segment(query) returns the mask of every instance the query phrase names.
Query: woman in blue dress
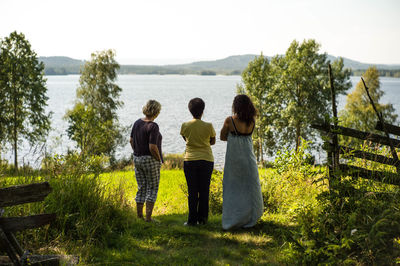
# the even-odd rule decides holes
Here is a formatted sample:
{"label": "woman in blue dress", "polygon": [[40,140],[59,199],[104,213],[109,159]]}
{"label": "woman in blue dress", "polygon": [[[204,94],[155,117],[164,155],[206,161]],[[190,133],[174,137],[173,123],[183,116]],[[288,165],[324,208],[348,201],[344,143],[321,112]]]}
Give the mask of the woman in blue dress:
{"label": "woman in blue dress", "polygon": [[252,134],[254,129],[255,123],[256,110],[250,98],[246,95],[237,95],[234,99],[232,107],[233,115],[226,118],[220,134],[220,139],[227,142],[223,180],[223,199],[222,226],[224,230],[239,228],[248,228],[254,226],[263,213],[263,202],[257,164],[256,158],[253,151]]}

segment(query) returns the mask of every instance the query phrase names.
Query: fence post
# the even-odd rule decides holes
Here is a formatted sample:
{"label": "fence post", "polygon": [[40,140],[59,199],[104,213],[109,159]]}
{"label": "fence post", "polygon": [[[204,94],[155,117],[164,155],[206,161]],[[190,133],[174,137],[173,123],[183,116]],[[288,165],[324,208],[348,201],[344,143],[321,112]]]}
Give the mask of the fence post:
{"label": "fence post", "polygon": [[[338,139],[337,134],[334,132],[330,134],[332,142],[332,146],[333,150],[329,152],[328,153],[329,177],[330,175],[329,183],[330,181],[330,188],[331,186],[331,179],[334,178],[338,178],[334,173],[338,170],[339,166],[339,150]],[[336,103],[336,95],[334,85],[334,80],[332,72],[331,66],[332,65],[328,64],[328,71],[330,84],[331,94],[332,107],[333,117],[333,121],[335,128],[335,130],[338,124],[337,110]]]}

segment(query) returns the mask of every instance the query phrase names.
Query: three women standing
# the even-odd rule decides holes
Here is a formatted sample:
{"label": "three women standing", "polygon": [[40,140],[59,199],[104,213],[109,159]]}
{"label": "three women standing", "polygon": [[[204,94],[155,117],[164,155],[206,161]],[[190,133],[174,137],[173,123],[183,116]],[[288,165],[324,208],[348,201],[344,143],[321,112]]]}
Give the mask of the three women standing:
{"label": "three women standing", "polygon": [[[239,228],[246,228],[254,226],[263,213],[263,202],[257,164],[253,150],[252,135],[255,124],[256,109],[248,96],[244,95],[237,95],[233,102],[232,109],[233,115],[226,118],[220,134],[220,139],[227,142],[223,181],[223,202],[222,225],[224,230]],[[186,147],[184,155],[184,172],[188,188],[188,198],[189,214],[186,224],[191,226],[207,223],[209,207],[209,190],[214,161],[211,146],[215,144],[215,138],[216,134],[212,124],[201,120],[205,106],[204,101],[198,97],[189,101],[188,108],[194,119],[182,124],[180,133],[186,142]],[[146,202],[146,221],[151,221],[152,212],[157,196],[160,174],[160,168],[162,161],[161,142],[162,138],[158,126],[154,121],[160,112],[161,106],[156,100],[150,100],[143,109],[145,117],[137,120],[133,125],[130,142],[134,152],[135,173],[138,185],[138,190],[136,198],[138,217],[143,218],[143,207]]]}

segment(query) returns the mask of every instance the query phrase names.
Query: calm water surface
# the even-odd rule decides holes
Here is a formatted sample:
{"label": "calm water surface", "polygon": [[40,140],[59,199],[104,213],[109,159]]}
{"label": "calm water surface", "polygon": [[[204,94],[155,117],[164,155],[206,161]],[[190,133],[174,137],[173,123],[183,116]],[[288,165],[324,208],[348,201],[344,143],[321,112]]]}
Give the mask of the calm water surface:
{"label": "calm water surface", "polygon": [[[181,124],[185,121],[192,119],[187,107],[189,100],[195,97],[200,97],[205,101],[206,106],[203,118],[204,121],[212,122],[217,133],[217,143],[212,147],[215,159],[216,168],[221,169],[223,166],[226,143],[219,140],[219,132],[226,116],[231,115],[231,104],[236,92],[236,87],[241,81],[241,76],[208,76],[186,75],[120,75],[117,82],[122,89],[121,98],[125,105],[118,111],[121,124],[130,128],[135,120],[143,116],[141,110],[148,99],[157,99],[162,105],[161,115],[154,121],[159,124],[163,139],[163,153],[184,153],[185,143],[179,133]],[[79,75],[70,75],[68,76],[47,76],[48,95],[49,99],[47,111],[53,111],[52,124],[52,129],[47,142],[47,152],[54,153],[64,153],[69,149],[75,149],[74,143],[69,140],[66,134],[67,123],[63,118],[67,109],[72,108],[75,98],[75,91],[79,84]],[[400,78],[381,78],[381,88],[385,93],[381,100],[382,103],[392,103],[399,115],[400,107]],[[41,154],[37,154],[32,159],[31,152],[25,143],[19,152],[19,157],[22,163],[39,161]],[[117,158],[128,157],[133,153],[128,143],[130,130],[126,134],[127,144],[117,152]],[[345,96],[339,96],[338,110],[342,109],[345,104]],[[350,77],[354,87],[361,77]],[[2,155],[11,160],[13,155],[9,152]]]}

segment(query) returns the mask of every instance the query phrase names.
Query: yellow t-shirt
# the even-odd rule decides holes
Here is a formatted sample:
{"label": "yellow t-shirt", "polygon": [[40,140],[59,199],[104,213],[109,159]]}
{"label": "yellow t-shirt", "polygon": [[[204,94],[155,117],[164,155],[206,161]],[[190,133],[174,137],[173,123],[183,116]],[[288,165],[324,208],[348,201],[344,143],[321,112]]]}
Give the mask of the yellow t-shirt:
{"label": "yellow t-shirt", "polygon": [[211,123],[205,122],[199,119],[193,119],[193,120],[186,122],[182,124],[180,134],[186,138],[186,146],[184,158],[184,161],[188,161],[203,160],[213,162],[214,160],[210,144],[210,138],[217,136]]}

